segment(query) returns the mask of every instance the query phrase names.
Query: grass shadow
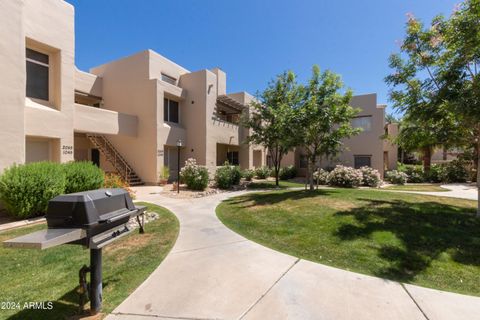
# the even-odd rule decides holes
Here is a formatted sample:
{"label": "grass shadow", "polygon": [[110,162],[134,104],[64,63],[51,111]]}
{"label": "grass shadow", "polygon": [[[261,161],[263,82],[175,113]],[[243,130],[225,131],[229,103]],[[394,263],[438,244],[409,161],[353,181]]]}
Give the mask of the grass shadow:
{"label": "grass shadow", "polygon": [[334,235],[343,241],[349,241],[361,238],[369,239],[375,232],[389,232],[402,242],[398,245],[383,244],[378,247],[378,256],[390,262],[388,267],[381,268],[374,273],[378,276],[404,282],[409,282],[430,266],[433,260],[445,258],[444,254],[448,256],[455,262],[466,265],[480,266],[480,219],[475,218],[473,209],[469,210],[453,205],[443,204],[435,202],[410,202],[399,200],[374,200],[366,198],[357,198],[365,204],[356,208],[337,212],[337,216],[348,216],[353,218],[353,222],[342,224]]}
{"label": "grass shadow", "polygon": [[313,198],[322,195],[328,195],[332,194],[336,192],[334,189],[330,190],[324,189],[312,190],[314,191],[306,190],[297,190],[277,192],[273,192],[251,193],[244,195],[227,199],[224,202],[229,205],[235,205],[240,206],[244,208],[267,205],[272,205],[280,203],[287,200],[299,200],[309,198]]}
{"label": "grass shadow", "polygon": [[79,310],[78,305],[79,298],[76,287],[59,298],[55,301],[52,301],[52,308],[47,310],[47,302],[45,302],[44,307],[46,309],[31,309],[29,308],[23,309],[17,313],[7,318],[7,319],[12,320],[17,320],[30,319],[34,320],[39,319],[39,320],[48,319],[48,320],[65,319],[72,316],[77,315]]}

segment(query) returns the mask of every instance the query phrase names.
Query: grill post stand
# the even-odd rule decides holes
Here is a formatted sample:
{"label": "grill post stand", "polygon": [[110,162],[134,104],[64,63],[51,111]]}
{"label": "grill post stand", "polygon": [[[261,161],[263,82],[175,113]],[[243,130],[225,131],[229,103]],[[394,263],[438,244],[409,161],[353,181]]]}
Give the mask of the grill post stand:
{"label": "grill post stand", "polygon": [[90,292],[89,296],[90,300],[90,309],[92,314],[97,314],[101,310],[102,306],[102,249],[90,249]]}

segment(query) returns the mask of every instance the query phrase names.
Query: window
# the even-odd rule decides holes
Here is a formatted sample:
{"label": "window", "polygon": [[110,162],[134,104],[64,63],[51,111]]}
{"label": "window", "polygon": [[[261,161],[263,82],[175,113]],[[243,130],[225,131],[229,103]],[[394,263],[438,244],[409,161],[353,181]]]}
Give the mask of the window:
{"label": "window", "polygon": [[163,73],[161,73],[161,80],[165,82],[169,83],[173,85],[176,85],[176,81],[178,81],[176,79]]}
{"label": "window", "polygon": [[26,96],[29,97],[44,100],[49,100],[49,56],[45,54],[27,48],[26,51]]}
{"label": "window", "polygon": [[239,165],[239,152],[237,151],[230,151],[228,152],[227,153],[227,159],[229,163],[229,164],[234,165]]}
{"label": "window", "polygon": [[371,156],[369,155],[355,155],[354,158],[354,168],[357,169],[363,166],[366,166],[371,167]]}
{"label": "window", "polygon": [[364,132],[372,131],[371,130],[371,123],[372,117],[370,116],[360,116],[352,119],[352,127],[357,128],[362,128]]}
{"label": "window", "polygon": [[164,98],[164,121],[167,122],[179,123],[179,103],[176,101],[171,100],[166,98]]}
{"label": "window", "polygon": [[308,166],[307,156],[305,155],[300,155],[299,162],[299,167],[302,168],[307,168]]}

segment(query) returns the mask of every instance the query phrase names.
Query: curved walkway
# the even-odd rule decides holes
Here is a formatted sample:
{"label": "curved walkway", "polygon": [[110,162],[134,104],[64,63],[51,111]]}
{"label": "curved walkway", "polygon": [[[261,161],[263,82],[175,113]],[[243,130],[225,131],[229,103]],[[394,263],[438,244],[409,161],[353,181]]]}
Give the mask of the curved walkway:
{"label": "curved walkway", "polygon": [[400,192],[421,194],[428,195],[437,196],[450,197],[471,200],[477,200],[478,196],[477,187],[473,185],[469,184],[447,184],[439,186],[445,189],[448,189],[449,191],[432,192],[426,191],[415,191],[393,190],[385,189],[385,191],[394,192]]}
{"label": "curved walkway", "polygon": [[139,195],[140,200],[156,203],[167,208],[176,214],[180,222],[180,232],[176,244],[167,257],[142,285],[108,316],[108,320],[141,319],[340,319],[480,319],[480,298],[461,295],[413,286],[346,271],[299,259],[267,248],[246,239],[227,228],[216,218],[215,207],[225,199],[245,192],[219,194],[207,198],[187,199],[169,199],[156,194]]}

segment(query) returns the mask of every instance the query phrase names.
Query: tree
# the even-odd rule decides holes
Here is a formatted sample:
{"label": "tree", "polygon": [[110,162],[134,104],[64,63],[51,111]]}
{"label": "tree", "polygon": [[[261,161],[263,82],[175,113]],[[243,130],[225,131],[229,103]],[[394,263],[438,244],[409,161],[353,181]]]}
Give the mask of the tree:
{"label": "tree", "polygon": [[242,122],[245,127],[251,129],[247,141],[249,143],[264,146],[271,158],[275,174],[276,187],[279,185],[279,172],[283,156],[293,149],[297,142],[297,137],[295,133],[295,124],[298,123],[295,114],[296,107],[300,101],[301,95],[293,72],[285,72],[277,76],[275,80],[270,82],[268,86],[250,105],[251,112],[248,118],[244,118]]}
{"label": "tree", "polygon": [[[433,19],[428,29],[418,20],[410,14],[407,24],[406,36],[401,46],[401,53],[390,56],[390,65],[395,71],[386,78],[386,82],[394,88],[389,93],[394,106],[405,112],[409,117],[421,123],[432,123],[436,125],[448,123],[451,130],[450,138],[445,142],[451,145],[474,146],[475,152],[478,156],[480,146],[480,0],[465,0],[448,19],[442,16],[438,16]],[[480,174],[479,165],[480,157],[476,156],[477,178],[477,186],[480,194]],[[480,218],[480,202],[476,213]],[[452,122],[444,122],[447,118]]]}
{"label": "tree", "polygon": [[[422,154],[422,159],[424,172],[427,173],[430,171],[432,154],[436,147],[447,146],[447,143],[450,139],[450,132],[449,128],[452,124],[444,124],[438,121],[430,121],[426,120],[420,121],[408,115],[402,119],[401,128],[398,135],[394,138],[393,142],[397,144],[402,150],[407,152],[418,151]],[[449,121],[446,117],[445,121]]]}
{"label": "tree", "polygon": [[307,179],[310,184],[310,190],[314,190],[313,175],[313,170],[318,160],[335,155],[340,151],[343,144],[342,140],[358,133],[360,131],[351,127],[351,120],[359,111],[349,105],[352,95],[351,89],[342,94],[339,90],[343,89],[343,84],[339,76],[333,72],[327,71],[321,73],[318,66],[314,66],[312,77],[307,85],[304,89],[304,97],[299,109],[299,117],[301,124],[298,134],[301,140],[300,144],[305,150],[308,162],[308,170]]}
{"label": "tree", "polygon": [[[437,17],[438,31],[438,37],[444,49],[440,62],[442,66],[440,76],[443,83],[441,95],[458,118],[462,128],[471,129],[464,136],[468,139],[467,143],[474,144],[474,156],[477,179],[478,198],[480,199],[480,84],[480,0],[467,0],[461,4],[448,20],[443,17]],[[480,201],[477,207],[477,217],[480,217]]]}
{"label": "tree", "polygon": [[386,123],[390,124],[394,123],[398,123],[400,122],[399,118],[397,118],[394,114],[390,113],[387,113],[385,117]]}

